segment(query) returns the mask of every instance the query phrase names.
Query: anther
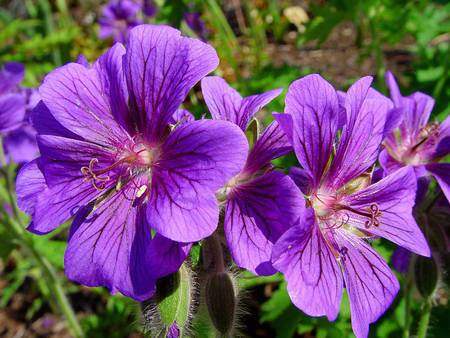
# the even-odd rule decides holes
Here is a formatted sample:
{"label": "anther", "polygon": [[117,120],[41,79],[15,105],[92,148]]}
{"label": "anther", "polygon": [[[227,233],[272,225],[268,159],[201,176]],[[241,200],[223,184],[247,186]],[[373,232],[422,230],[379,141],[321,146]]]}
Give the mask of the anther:
{"label": "anther", "polygon": [[365,226],[366,228],[370,228],[372,226],[378,227],[380,224],[378,217],[381,216],[381,210],[380,212],[379,207],[376,203],[372,203],[368,209],[368,210],[370,214],[370,220],[368,220],[365,222]]}
{"label": "anther", "polygon": [[361,211],[345,205],[340,205],[339,204],[338,209],[345,210],[347,210],[361,216],[368,218],[369,219],[364,222],[364,224],[366,228],[370,228],[372,226],[378,227],[380,224],[379,218],[382,214],[380,210],[378,205],[376,203],[372,203],[367,209],[367,211]]}
{"label": "anther", "polygon": [[439,134],[439,124],[437,123],[432,123],[424,127],[421,131],[421,135],[423,135],[422,139],[413,146],[412,149],[414,151],[429,140],[430,138],[437,137]]}

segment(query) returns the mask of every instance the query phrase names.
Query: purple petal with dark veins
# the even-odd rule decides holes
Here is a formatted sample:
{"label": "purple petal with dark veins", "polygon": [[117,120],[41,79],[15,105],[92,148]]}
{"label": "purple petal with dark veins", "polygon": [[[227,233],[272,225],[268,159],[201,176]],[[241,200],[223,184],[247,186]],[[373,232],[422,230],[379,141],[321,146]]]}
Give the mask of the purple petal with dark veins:
{"label": "purple petal with dark veins", "polygon": [[353,212],[347,212],[349,218],[348,223],[362,230],[374,235],[383,237],[403,247],[420,255],[429,256],[430,250],[426,240],[416,222],[413,216],[412,212],[415,202],[415,196],[417,185],[416,180],[416,176],[412,168],[407,167],[399,170],[387,176],[378,182],[345,198],[343,202],[346,205],[361,212],[370,213],[370,209],[374,204],[381,214],[375,218],[379,221],[378,225],[371,223],[365,224],[371,220],[367,216],[363,216]]}
{"label": "purple petal with dark veins", "polygon": [[205,78],[201,81],[202,91],[205,101],[214,119],[219,119],[229,121],[238,125],[242,130],[246,129],[250,121],[259,110],[266,105],[280,94],[283,89],[274,89],[261,94],[254,95],[242,98],[238,92],[227,84],[225,80],[217,76],[211,76]]}
{"label": "purple petal with dark veins", "polygon": [[291,167],[289,170],[289,175],[294,182],[299,187],[303,194],[308,195],[310,195],[312,188],[312,180],[310,175],[308,171],[301,168],[295,167]]}
{"label": "purple petal with dark veins", "polygon": [[46,185],[44,177],[41,171],[38,166],[39,159],[35,159],[22,167],[19,172],[16,180],[16,184],[17,202],[20,209],[25,212],[29,214],[33,214],[36,201],[40,193],[46,189]]}
{"label": "purple petal with dark veins", "polygon": [[421,92],[416,92],[406,98],[410,99],[410,104],[405,107],[404,122],[410,133],[419,132],[421,128],[425,127],[429,119],[432,110],[434,106],[434,99],[430,96]]}
{"label": "purple petal with dark veins", "polygon": [[373,96],[379,98],[368,98],[372,81],[372,77],[366,77],[361,79],[351,86],[346,95],[346,100],[347,122],[343,129],[341,138],[329,172],[327,175],[327,184],[332,187],[339,188],[368,169],[376,160],[381,142],[383,137],[386,115],[389,109],[388,100],[383,97]]}
{"label": "purple petal with dark veins", "polygon": [[79,209],[105,192],[116,184],[117,176],[115,172],[109,173],[110,179],[105,182],[104,190],[99,191],[94,186],[81,172],[81,166],[89,166],[90,159],[95,158],[99,160],[100,168],[110,166],[113,160],[105,149],[93,144],[82,141],[47,135],[40,135],[37,140],[42,154],[39,160],[39,166],[46,180],[47,188],[39,194],[35,207],[32,225],[27,229],[34,233],[41,234],[50,232],[74,215]]}
{"label": "purple petal with dark veins", "polygon": [[170,124],[177,125],[175,124],[180,123],[182,124],[187,122],[191,122],[195,121],[195,117],[187,110],[183,109],[177,109],[170,119],[169,122]]}
{"label": "purple petal with dark veins", "polygon": [[228,246],[235,262],[238,266],[249,270],[258,275],[270,275],[276,272],[270,262],[273,243],[288,229],[298,223],[300,215],[304,212],[304,200],[302,194],[289,177],[280,172],[271,172],[234,188],[229,197],[226,206],[224,228]]}
{"label": "purple petal with dark veins", "polygon": [[431,164],[427,164],[426,168],[434,177],[439,184],[439,185],[444,193],[444,194],[449,202],[450,200],[450,164],[448,163],[435,163]]}
{"label": "purple petal with dark veins", "polygon": [[49,135],[60,136],[65,138],[76,139],[81,140],[82,138],[61,125],[53,116],[43,102],[44,101],[40,101],[37,105],[31,112],[31,122],[34,129],[41,135]]}
{"label": "purple petal with dark veins", "polygon": [[290,86],[286,98],[286,105],[285,112],[293,117],[293,147],[299,161],[303,168],[309,170],[312,178],[313,186],[317,187],[324,173],[331,154],[335,135],[338,125],[338,118],[339,110],[337,93],[333,87],[319,75],[309,75],[294,82]]}
{"label": "purple petal with dark veins", "polygon": [[88,69],[81,65],[73,63],[70,63],[55,70],[46,76],[39,90],[42,99],[56,120],[62,125],[69,130],[89,141],[104,145],[121,143],[127,140],[127,135],[123,128],[118,124],[114,117],[107,93],[104,93],[102,84],[96,69]]}
{"label": "purple petal with dark veins", "polygon": [[161,149],[161,156],[153,170],[151,192],[147,216],[152,227],[165,237],[185,243],[197,241],[211,234],[217,228],[218,214],[218,208],[215,196],[216,190],[220,188],[230,179],[241,171],[246,159],[248,151],[248,144],[244,134],[238,127],[229,122],[221,121],[202,120],[183,124],[177,128],[168,136]]}
{"label": "purple petal with dark veins", "polygon": [[399,290],[399,284],[397,279],[381,256],[378,255],[365,241],[339,230],[335,235],[336,241],[340,247],[341,257],[340,261],[343,267],[345,284],[349,296],[352,324],[353,331],[357,338],[367,338],[369,330],[369,324],[375,322],[390,306]]}
{"label": "purple petal with dark veins", "polygon": [[123,294],[141,302],[151,297],[155,290],[156,277],[150,259],[152,255],[152,244],[151,229],[145,219],[145,211],[139,207],[133,207],[132,201],[138,190],[131,184],[112,196],[107,200],[91,214],[92,206],[79,212],[73,222],[65,256],[65,272],[69,279],[88,286],[106,286],[112,294],[119,291]]}
{"label": "purple petal with dark veins", "polygon": [[97,75],[100,81],[101,87],[101,91],[107,98],[111,113],[115,120],[131,135],[135,135],[137,130],[137,126],[134,120],[135,118],[128,108],[128,90],[122,64],[125,53],[124,45],[117,43],[106,52],[94,63],[93,68],[97,71]]}
{"label": "purple petal with dark veins", "polygon": [[329,320],[335,320],[338,314],[344,285],[340,266],[326,242],[314,220],[314,213],[310,208],[302,226],[293,227],[284,234],[274,246],[272,260],[275,268],[284,273],[288,285],[287,289],[292,301],[297,307],[310,316],[327,316]]}
{"label": "purple petal with dark veins", "polygon": [[274,118],[278,123],[284,132],[291,146],[293,145],[293,123],[292,116],[288,114],[276,113],[272,114]]}
{"label": "purple petal with dark veins", "polygon": [[217,67],[219,60],[213,47],[198,40],[181,36],[181,32],[171,27],[160,25],[141,25],[131,30],[124,61],[124,66],[130,98],[130,105],[134,114],[139,114],[140,118],[138,123],[140,131],[145,133],[150,142],[157,141],[164,132],[168,122],[177,109],[184,100],[189,90],[202,78]]}
{"label": "purple petal with dark veins", "polygon": [[282,156],[293,150],[286,135],[278,123],[275,121],[268,126],[260,136],[250,151],[244,171],[250,173],[255,172],[269,164],[274,159]]}
{"label": "purple petal with dark veins", "polygon": [[378,159],[383,170],[388,174],[392,173],[406,166],[404,163],[398,161],[392,157],[386,149],[383,149],[380,153]]}

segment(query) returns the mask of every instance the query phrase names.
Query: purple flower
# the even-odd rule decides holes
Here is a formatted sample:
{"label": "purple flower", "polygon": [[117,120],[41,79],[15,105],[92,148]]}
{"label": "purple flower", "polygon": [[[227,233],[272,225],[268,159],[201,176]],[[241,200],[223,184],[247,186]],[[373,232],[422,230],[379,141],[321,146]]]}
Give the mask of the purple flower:
{"label": "purple flower", "polygon": [[205,120],[184,122],[173,126],[170,121],[191,88],[203,77],[218,66],[218,58],[214,49],[198,40],[182,37],[179,31],[166,26],[142,25],[131,30],[126,50],[119,42],[106,52],[89,68],[73,63],[58,68],[47,76],[40,88],[42,101],[33,113],[33,122],[38,132],[38,141],[41,157],[25,166],[19,174],[17,181],[18,202],[21,209],[33,216],[28,230],[37,234],[48,233],[73,216],[65,259],[65,272],[70,279],[89,286],[107,286],[112,293],[119,291],[137,300],[147,299],[154,291],[156,279],[177,270],[187,255],[192,242],[198,241],[214,232],[218,223],[219,211],[214,192],[242,169],[249,147],[241,130],[229,122]]}
{"label": "purple flower", "polygon": [[411,252],[408,250],[402,247],[398,247],[394,252],[391,258],[392,265],[398,272],[407,274],[406,273],[408,272],[411,258]]}
{"label": "purple flower", "polygon": [[175,321],[170,325],[166,338],[176,338],[180,337],[180,331],[177,325],[176,321]]}
{"label": "purple flower", "polygon": [[144,14],[148,17],[152,17],[156,15],[158,8],[154,0],[142,0],[142,10]]}
{"label": "purple flower", "polygon": [[[335,320],[338,314],[344,285],[349,296],[353,331],[357,337],[367,337],[369,324],[378,319],[390,305],[399,289],[398,281],[385,262],[364,239],[383,237],[418,254],[430,256],[430,250],[412,215],[417,181],[411,168],[402,169],[370,185],[371,175],[366,174],[376,160],[384,129],[390,101],[369,87],[373,79],[365,77],[355,83],[342,98],[345,116],[341,116],[340,99],[332,86],[318,75],[311,75],[294,82],[290,87],[286,97],[286,114],[277,114],[276,118],[289,137],[302,168],[294,169],[296,181],[300,182],[307,199],[307,206],[300,215],[300,226],[295,226],[285,232],[275,245],[273,251],[273,266],[283,272],[288,283],[288,291],[294,304],[310,316],[327,316],[329,320]],[[345,121],[337,141],[339,127],[344,117]],[[333,150],[336,142],[335,156]]]}
{"label": "purple flower", "polygon": [[[289,177],[278,171],[273,171],[271,160],[283,155],[292,150],[287,138],[276,121],[268,126],[255,143],[248,156],[245,166],[241,172],[230,180],[218,193],[218,199],[224,204],[225,210],[224,229],[227,242],[234,260],[238,266],[245,268],[259,275],[269,275],[276,272],[270,262],[273,243],[296,221],[299,210],[302,206],[303,197],[293,181]],[[202,80],[202,92],[209,109],[214,119],[231,121],[245,131],[255,113],[280,94],[281,90],[277,89],[260,94],[243,98],[222,79],[218,77],[207,77]]]}
{"label": "purple flower", "polygon": [[111,37],[117,42],[124,42],[127,38],[130,29],[142,23],[142,20],[138,19],[138,14],[142,7],[137,3],[131,0],[111,0],[108,4],[103,7],[101,18],[99,19],[100,29],[99,36],[102,40]]}
{"label": "purple flower", "polygon": [[33,89],[19,87],[24,75],[24,68],[22,64],[18,63],[7,63],[0,72],[0,132],[3,139],[3,147],[7,162],[12,159],[15,163],[24,163],[33,159],[37,156],[38,152],[35,136],[36,133],[29,123],[29,113],[36,104],[39,99],[37,91]]}
{"label": "purple flower", "polygon": [[184,15],[184,19],[189,28],[195,33],[196,33],[198,37],[204,41],[208,40],[207,39],[207,31],[206,26],[204,22],[201,17],[201,14],[198,12],[185,12]]}
{"label": "purple flower", "polygon": [[385,148],[380,154],[380,162],[384,170],[390,173],[400,168],[407,166],[413,167],[417,177],[429,175],[433,175],[441,187],[448,200],[450,201],[450,164],[440,162],[444,157],[450,153],[450,117],[440,124],[433,122],[429,122],[430,114],[434,105],[434,100],[429,96],[420,92],[416,92],[409,96],[405,97],[401,96],[398,86],[392,73],[387,72],[386,79],[395,108],[394,108],[398,121],[396,124],[397,127],[387,135],[384,141]]}

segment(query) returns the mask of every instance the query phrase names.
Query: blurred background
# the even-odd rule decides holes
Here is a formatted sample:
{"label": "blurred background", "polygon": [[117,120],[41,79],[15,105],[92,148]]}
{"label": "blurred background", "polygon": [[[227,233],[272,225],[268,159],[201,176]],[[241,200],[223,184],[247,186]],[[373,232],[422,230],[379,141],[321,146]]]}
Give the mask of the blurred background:
{"label": "blurred background", "polygon": [[[356,79],[365,75],[375,75],[375,87],[385,93],[384,72],[389,69],[395,74],[405,95],[419,90],[433,96],[437,100],[432,119],[441,121],[450,113],[450,5],[447,1],[363,0],[296,1],[270,0],[209,0],[199,1],[129,0],[139,5],[139,10],[123,13],[106,1],[88,0],[0,0],[0,64],[13,61],[25,64],[25,74],[22,87],[36,88],[45,75],[60,65],[76,61],[81,54],[91,63],[116,41],[125,40],[128,29],[140,23],[164,23],[181,29],[185,34],[207,41],[215,47],[222,61],[216,74],[223,77],[245,96],[275,88],[284,88],[285,92],[262,111],[259,117],[267,123],[273,111],[282,111],[286,89],[293,80],[310,73],[319,73],[341,90],[345,89]],[[68,225],[47,236],[27,236],[25,241],[12,235],[2,218],[0,224],[0,337],[72,337],[59,305],[54,302],[54,290],[42,277],[47,274],[37,256],[43,257],[69,300],[86,337],[143,337],[139,304],[119,295],[110,296],[105,289],[80,287],[65,279],[63,273],[63,256]],[[241,330],[244,335],[252,337],[352,337],[348,304],[345,298],[338,321],[330,324],[326,319],[307,317],[291,305],[282,276],[255,278],[244,272],[240,283],[243,289]],[[414,284],[411,271],[407,274],[397,273],[405,295],[399,295],[391,308],[370,330],[373,337],[405,337],[405,325],[415,332],[424,290]],[[446,266],[448,262],[448,245],[434,248],[434,264],[416,265],[422,275],[430,278],[422,281],[434,298],[429,337],[448,337],[450,329]],[[189,95],[185,107],[199,117],[207,112],[198,85]],[[388,261],[396,249],[382,240],[374,244]],[[448,207],[438,222],[446,241],[449,228]],[[7,182],[2,178],[0,193],[2,200],[9,200]],[[279,160],[280,167],[288,164],[293,158],[288,157]],[[201,329],[193,327],[197,337],[203,337]],[[18,215],[25,225],[28,221],[25,215]],[[20,164],[11,169],[13,175]]]}

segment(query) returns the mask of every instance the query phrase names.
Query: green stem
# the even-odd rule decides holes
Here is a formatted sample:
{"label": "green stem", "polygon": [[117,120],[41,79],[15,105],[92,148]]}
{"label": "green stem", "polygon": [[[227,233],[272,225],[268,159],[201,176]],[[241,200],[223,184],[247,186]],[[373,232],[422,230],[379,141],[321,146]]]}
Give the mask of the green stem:
{"label": "green stem", "polygon": [[411,315],[411,300],[412,296],[413,276],[413,272],[414,260],[415,262],[414,256],[412,256],[410,262],[407,276],[404,289],[405,307],[405,312],[404,325],[402,337],[404,338],[408,338],[410,337]]}
{"label": "green stem", "polygon": [[425,338],[427,335],[432,307],[430,299],[427,299],[424,304],[424,306],[422,310],[421,315],[419,322],[418,333],[418,338]]}
{"label": "green stem", "polygon": [[[73,335],[78,338],[84,337],[83,332],[69,301],[63,290],[61,282],[52,266],[42,253],[40,253],[34,244],[33,240],[24,229],[24,225],[20,216],[20,212],[17,206],[13,192],[13,177],[8,167],[3,172],[5,176],[6,185],[9,201],[13,210],[14,217],[9,217],[9,222],[5,222],[9,229],[14,234],[21,244],[35,261],[40,269],[45,280],[62,313],[65,317],[69,326],[69,328]],[[3,143],[0,138],[0,165],[5,169],[6,163],[3,148]],[[2,207],[2,211],[6,214]]]}

